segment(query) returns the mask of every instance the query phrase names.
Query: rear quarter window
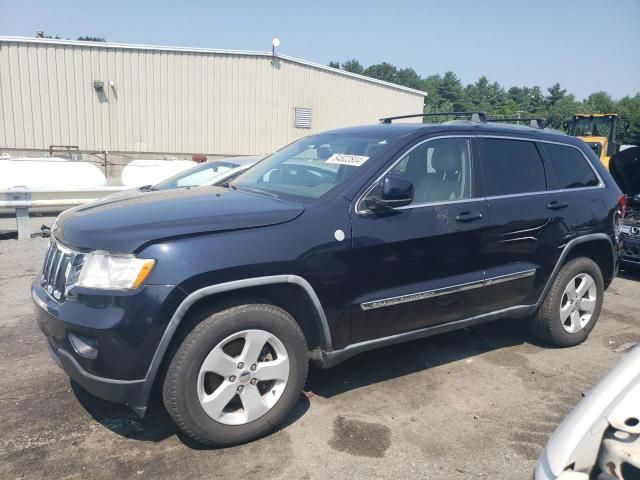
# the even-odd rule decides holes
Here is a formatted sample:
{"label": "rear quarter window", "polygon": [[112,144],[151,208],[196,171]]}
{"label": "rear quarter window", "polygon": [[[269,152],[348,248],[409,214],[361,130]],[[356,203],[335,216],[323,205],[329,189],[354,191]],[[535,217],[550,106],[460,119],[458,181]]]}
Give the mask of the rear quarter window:
{"label": "rear quarter window", "polygon": [[497,196],[540,192],[546,190],[546,182],[544,166],[541,156],[534,141],[503,139],[482,138],[480,143],[482,162],[482,170],[483,184],[486,196]]}
{"label": "rear quarter window", "polygon": [[577,149],[570,146],[548,143],[543,145],[552,169],[553,189],[569,189],[599,186],[599,181],[588,161],[582,153]]}

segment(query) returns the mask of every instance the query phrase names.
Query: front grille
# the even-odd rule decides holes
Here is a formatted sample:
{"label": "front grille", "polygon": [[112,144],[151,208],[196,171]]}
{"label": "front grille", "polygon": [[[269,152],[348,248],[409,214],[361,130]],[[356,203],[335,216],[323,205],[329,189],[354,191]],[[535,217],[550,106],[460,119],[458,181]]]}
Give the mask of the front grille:
{"label": "front grille", "polygon": [[84,259],[84,254],[73,251],[60,245],[52,239],[47,250],[45,257],[41,279],[41,284],[45,289],[55,300],[62,301],[66,297],[67,289],[76,282]]}

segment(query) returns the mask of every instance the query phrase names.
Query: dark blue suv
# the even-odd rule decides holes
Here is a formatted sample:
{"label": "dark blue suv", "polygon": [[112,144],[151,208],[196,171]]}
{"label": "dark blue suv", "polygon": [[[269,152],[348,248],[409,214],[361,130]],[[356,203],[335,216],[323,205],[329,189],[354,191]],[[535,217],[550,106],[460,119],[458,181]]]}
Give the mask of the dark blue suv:
{"label": "dark blue suv", "polygon": [[572,346],[584,341],[597,322],[605,290],[617,272],[624,196],[593,152],[582,140],[539,128],[489,123],[476,116],[475,121],[454,121],[441,124],[395,123],[388,119],[383,124],[337,130],[306,137],[266,158],[226,186],[140,192],[127,198],[108,199],[66,211],[56,220],[41,276],[32,285],[38,320],[52,355],[70,377],[96,396],[127,404],[143,415],[156,385],[171,416],[184,432],[201,442],[216,446],[236,444],[262,436],[282,422],[304,388],[309,361],[327,368],[363,351],[502,318],[530,317],[534,335],[554,346]]}

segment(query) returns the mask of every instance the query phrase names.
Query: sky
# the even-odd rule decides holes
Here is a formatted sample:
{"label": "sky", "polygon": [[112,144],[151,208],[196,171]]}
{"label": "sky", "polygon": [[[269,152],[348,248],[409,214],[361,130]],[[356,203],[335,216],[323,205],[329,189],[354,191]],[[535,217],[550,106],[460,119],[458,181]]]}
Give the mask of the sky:
{"label": "sky", "polygon": [[271,39],[276,36],[281,39],[280,53],[324,64],[356,58],[365,66],[385,61],[400,67],[411,67],[422,77],[451,70],[467,85],[483,75],[505,87],[540,85],[544,90],[556,82],[581,99],[593,92],[603,90],[618,98],[640,92],[640,0],[542,0],[530,1],[500,0],[415,1],[369,0],[264,1],[140,0],[79,1],[63,0],[0,0],[0,35],[33,36],[40,29],[48,35],[74,39],[82,35],[103,37],[112,42],[266,51],[271,49]]}

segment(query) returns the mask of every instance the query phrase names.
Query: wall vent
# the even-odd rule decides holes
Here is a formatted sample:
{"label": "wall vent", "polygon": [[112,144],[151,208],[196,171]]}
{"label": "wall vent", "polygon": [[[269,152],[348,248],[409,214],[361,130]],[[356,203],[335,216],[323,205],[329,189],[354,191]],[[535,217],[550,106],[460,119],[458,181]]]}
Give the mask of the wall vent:
{"label": "wall vent", "polygon": [[300,128],[311,129],[311,112],[312,114],[311,108],[298,107],[294,107],[294,125],[296,128]]}

